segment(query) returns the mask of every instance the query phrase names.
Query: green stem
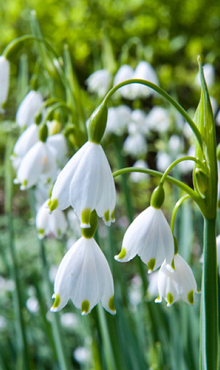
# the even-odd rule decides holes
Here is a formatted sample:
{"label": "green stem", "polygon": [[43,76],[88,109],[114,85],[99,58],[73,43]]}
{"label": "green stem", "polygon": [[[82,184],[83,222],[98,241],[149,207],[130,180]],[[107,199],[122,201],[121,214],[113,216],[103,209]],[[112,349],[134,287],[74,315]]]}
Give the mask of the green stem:
{"label": "green stem", "polygon": [[22,312],[22,304],[20,284],[18,273],[14,241],[14,235],[13,220],[11,212],[12,200],[12,173],[10,161],[10,154],[12,151],[13,144],[13,140],[10,136],[6,145],[5,160],[5,211],[7,219],[9,240],[8,244],[10,256],[10,275],[14,282],[15,286],[13,293],[13,303],[15,322],[16,339],[17,353],[17,361],[16,368],[19,370],[23,369],[28,370],[30,365],[29,361],[29,357],[27,341],[26,336],[26,329]]}
{"label": "green stem", "polygon": [[194,133],[198,141],[199,145],[203,148],[203,139],[196,125],[193,120],[192,120],[188,114],[181,105],[177,102],[164,90],[158,86],[149,81],[144,80],[140,79],[130,79],[123,82],[122,82],[115,86],[108,92],[103,101],[104,104],[106,104],[108,100],[114,92],[115,92],[120,88],[129,84],[136,83],[138,83],[147,86],[151,88],[166,99],[167,101],[175,107],[184,118],[190,126]]}
{"label": "green stem", "polygon": [[[64,337],[61,332],[61,328],[60,323],[59,316],[57,313],[53,313],[52,316],[52,327],[53,335],[59,363],[60,367],[60,369],[65,370],[69,370],[71,367],[67,359],[65,348]],[[48,274],[48,265],[45,251],[44,244],[42,240],[40,240],[39,243],[40,250],[40,254],[43,266],[43,273],[45,286],[46,290],[46,294],[48,298],[48,303],[51,304],[51,302],[49,302],[49,297],[51,297],[52,293],[52,289]]]}
{"label": "green stem", "polygon": [[[200,209],[202,209],[204,205],[202,200],[196,192],[187,185],[180,181],[170,176],[166,176],[166,181],[167,181],[183,190],[196,202]],[[138,172],[147,174],[160,178],[162,178],[163,174],[161,172],[149,169],[144,169],[136,167],[130,167],[122,169],[121,169],[113,173],[113,177],[116,177],[123,174],[133,172]]]}
{"label": "green stem", "polygon": [[181,162],[188,160],[194,161],[195,162],[200,165],[201,168],[204,168],[204,172],[206,170],[204,164],[197,158],[190,156],[185,156],[180,158],[179,158],[170,164],[164,173],[161,179],[160,184],[161,186],[165,182],[166,178],[169,173],[175,166]]}
{"label": "green stem", "polygon": [[218,370],[218,312],[217,289],[217,271],[216,248],[216,219],[208,219],[204,217],[204,241],[203,239],[204,249],[203,276],[201,304],[201,312],[202,316],[201,320],[200,343],[200,361],[201,359],[200,370]]}
{"label": "green stem", "polygon": [[64,107],[65,108],[70,111],[71,111],[71,108],[64,102],[57,102],[59,103],[55,103],[52,107],[48,109],[47,114],[46,114],[42,123],[43,124],[41,125],[46,124],[47,120],[51,117],[50,116],[56,109]]}
{"label": "green stem", "polygon": [[185,195],[179,199],[177,203],[176,203],[172,213],[171,221],[170,225],[172,233],[174,234],[174,225],[176,214],[181,204],[186,200],[190,198],[189,194]]}

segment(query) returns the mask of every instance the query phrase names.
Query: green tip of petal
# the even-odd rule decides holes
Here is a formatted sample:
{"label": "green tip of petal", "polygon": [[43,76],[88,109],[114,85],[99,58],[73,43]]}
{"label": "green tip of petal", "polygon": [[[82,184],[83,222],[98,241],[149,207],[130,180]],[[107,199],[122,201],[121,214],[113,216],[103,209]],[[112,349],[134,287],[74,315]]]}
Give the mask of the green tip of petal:
{"label": "green tip of petal", "polygon": [[87,300],[86,300],[82,302],[81,307],[81,311],[82,315],[86,315],[89,311],[90,306],[90,302]]}
{"label": "green tip of petal", "polygon": [[38,237],[41,239],[44,237],[45,229],[39,229],[37,230],[38,234]]}
{"label": "green tip of petal", "polygon": [[154,268],[156,263],[156,259],[152,258],[154,259],[149,260],[149,262],[147,264],[149,272],[152,272]]}
{"label": "green tip of petal", "polygon": [[126,254],[126,249],[123,247],[121,251],[116,257],[116,259],[122,260],[121,259],[125,258]]}
{"label": "green tip of petal", "polygon": [[172,294],[170,293],[168,293],[167,296],[167,300],[168,306],[171,306],[173,304],[174,298]]}
{"label": "green tip of petal", "polygon": [[59,295],[57,294],[55,294],[51,297],[54,298],[55,298],[55,300],[52,307],[52,310],[56,309],[59,305],[61,300]]}
{"label": "green tip of petal", "polygon": [[187,296],[188,303],[189,302],[192,306],[194,303],[194,291],[193,290],[189,292]]}
{"label": "green tip of petal", "polygon": [[90,208],[89,208],[85,208],[81,213],[81,228],[86,227],[90,227],[91,210]]}
{"label": "green tip of petal", "polygon": [[111,220],[114,221],[115,219],[115,210],[113,210],[111,214]]}
{"label": "green tip of petal", "polygon": [[104,218],[106,222],[109,222],[110,220],[110,212],[108,209],[104,214]]}
{"label": "green tip of petal", "polygon": [[117,312],[116,311],[114,303],[114,296],[113,296],[109,299],[108,306],[113,313]]}
{"label": "green tip of petal", "polygon": [[22,184],[22,187],[26,188],[24,187],[26,187],[28,182],[27,179],[25,179]]}
{"label": "green tip of petal", "polygon": [[[55,210],[58,206],[58,200],[56,199],[52,199],[54,200],[50,200],[48,203],[50,211],[51,212]],[[50,201],[50,205],[49,203]]]}
{"label": "green tip of petal", "polygon": [[175,270],[174,257],[171,263],[171,266],[173,270]]}

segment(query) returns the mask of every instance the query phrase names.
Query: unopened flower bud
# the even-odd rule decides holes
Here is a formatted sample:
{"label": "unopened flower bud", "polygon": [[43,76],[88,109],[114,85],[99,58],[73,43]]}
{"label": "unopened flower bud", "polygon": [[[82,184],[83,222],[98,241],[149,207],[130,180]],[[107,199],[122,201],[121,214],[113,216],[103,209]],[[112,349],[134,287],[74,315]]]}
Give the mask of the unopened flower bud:
{"label": "unopened flower bud", "polygon": [[44,124],[40,127],[39,132],[39,137],[40,141],[45,142],[46,142],[48,135],[48,129],[46,124]]}
{"label": "unopened flower bud", "polygon": [[107,122],[107,107],[102,103],[93,113],[89,119],[88,126],[88,133],[89,141],[94,143],[99,144],[104,134]]}
{"label": "unopened flower bud", "polygon": [[156,209],[160,209],[164,201],[165,196],[163,186],[159,185],[159,186],[155,188],[152,194],[151,199],[151,206]]}

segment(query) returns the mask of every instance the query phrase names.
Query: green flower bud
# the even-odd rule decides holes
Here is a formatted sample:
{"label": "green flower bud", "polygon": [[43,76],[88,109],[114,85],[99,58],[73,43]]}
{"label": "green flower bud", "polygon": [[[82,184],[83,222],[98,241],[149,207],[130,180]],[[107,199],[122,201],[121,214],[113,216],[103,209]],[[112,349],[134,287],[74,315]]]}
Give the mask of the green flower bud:
{"label": "green flower bud", "polygon": [[93,113],[89,119],[88,128],[88,137],[91,142],[99,144],[102,138],[105,131],[107,120],[107,116],[108,110],[107,112],[107,107],[102,103]]}
{"label": "green flower bud", "polygon": [[95,210],[93,210],[90,215],[90,227],[88,228],[81,228],[82,236],[88,239],[91,239],[94,235],[96,231],[97,227],[97,214]]}
{"label": "green flower bud", "polygon": [[159,186],[155,188],[152,194],[150,203],[153,208],[160,209],[164,201],[165,195],[164,191],[163,186],[159,185]]}
{"label": "green flower bud", "polygon": [[208,176],[201,170],[203,169],[196,167],[193,174],[193,180],[194,186],[197,191],[200,195],[200,196],[204,197],[208,187]]}
{"label": "green flower bud", "polygon": [[34,118],[35,124],[38,125],[41,123],[42,119],[42,114],[40,111],[38,114],[37,112]]}
{"label": "green flower bud", "polygon": [[45,142],[46,142],[48,135],[48,128],[46,124],[44,124],[40,127],[39,132],[39,137],[40,141]]}

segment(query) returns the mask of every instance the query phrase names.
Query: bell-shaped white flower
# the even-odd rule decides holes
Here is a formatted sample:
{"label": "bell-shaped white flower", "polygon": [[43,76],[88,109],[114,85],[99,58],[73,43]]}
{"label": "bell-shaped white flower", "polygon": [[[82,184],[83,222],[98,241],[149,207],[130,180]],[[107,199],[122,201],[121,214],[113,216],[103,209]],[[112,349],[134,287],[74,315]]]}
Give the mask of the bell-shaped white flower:
{"label": "bell-shaped white flower", "polygon": [[35,115],[38,111],[43,101],[42,95],[38,92],[31,90],[25,97],[21,103],[17,111],[16,116],[16,120],[17,124],[21,127],[26,127],[34,123],[34,117]]}
{"label": "bell-shaped white flower", "polygon": [[124,134],[126,130],[131,119],[131,110],[128,106],[122,105],[121,105],[117,107],[110,107],[108,110],[108,116],[107,123],[106,132],[110,132],[115,134],[116,135],[120,135]]}
{"label": "bell-shaped white flower", "polygon": [[[153,68],[149,63],[145,61],[141,61],[137,66],[135,70],[132,78],[137,79],[141,79],[149,81],[157,85],[159,84],[159,82],[156,74]],[[133,87],[133,91],[138,97],[142,97],[144,98],[149,96],[155,93],[154,90],[153,90],[146,86],[139,84],[134,84]]]}
{"label": "bell-shaped white flower", "polygon": [[[137,172],[131,172],[130,175],[131,180],[137,183],[144,181],[146,181],[147,178],[148,180],[149,175],[145,173]],[[147,169],[148,167],[147,163],[143,160],[139,159],[141,160],[137,160],[133,165],[133,167],[137,167],[143,169]]]}
{"label": "bell-shaped white flower", "polygon": [[147,143],[144,137],[141,133],[137,132],[137,133],[129,135],[127,137],[124,142],[123,146],[123,150],[125,153],[130,155],[135,158],[145,155],[147,151]]}
{"label": "bell-shaped white flower", "polygon": [[[141,61],[137,66],[135,70],[129,65],[122,65],[119,69],[115,76],[114,81],[114,86],[120,83],[129,79],[140,79],[147,80],[153,83],[158,85],[158,79],[155,72],[153,68],[150,64],[145,61]],[[154,90],[153,90],[146,86],[139,84],[131,84],[121,87],[118,93],[122,96],[127,99],[144,98],[154,94]]]}
{"label": "bell-shaped white flower", "polygon": [[[116,85],[120,83],[133,78],[133,75],[134,71],[132,67],[128,65],[122,65],[117,72],[115,76],[113,85],[115,86]],[[119,89],[118,94],[127,99],[134,99],[135,97],[133,93],[132,86],[133,85],[127,85]]]}
{"label": "bell-shaped white flower", "polygon": [[11,159],[13,167],[17,170],[19,166],[22,159],[25,155],[30,149],[31,147],[39,141],[39,126],[35,124],[31,124],[21,135],[18,139],[14,147],[12,155],[11,154]]}
{"label": "bell-shaped white flower", "polygon": [[2,107],[3,107],[7,99],[9,87],[10,69],[10,64],[8,60],[3,56],[0,56],[0,112],[4,111],[3,110]]}
{"label": "bell-shaped white flower", "polygon": [[115,314],[113,278],[107,261],[104,255],[96,242],[93,238],[86,238],[82,236],[68,251],[62,260],[55,279],[54,290],[54,296],[55,300],[53,305],[51,311],[55,312],[61,310],[67,303],[70,298],[74,305],[81,310],[82,314],[88,314],[97,303],[101,300],[102,306],[110,313]]}
{"label": "bell-shaped white flower", "polygon": [[63,212],[57,209],[52,213],[50,211],[47,204],[48,200],[39,208],[39,209],[36,216],[36,226],[38,234],[38,237],[41,239],[45,237],[46,236],[50,236],[50,235],[56,238],[58,238],[62,236],[65,232],[67,228],[67,221],[65,216]]}
{"label": "bell-shaped white flower", "polygon": [[159,271],[158,278],[158,291],[159,295],[155,302],[162,302],[163,297],[167,303],[168,308],[176,301],[180,299],[190,304],[194,304],[194,293],[197,292],[197,285],[192,271],[190,267],[186,261],[177,253],[174,257],[174,263],[175,269],[171,268],[171,266],[164,261]]}
{"label": "bell-shaped white flower", "polygon": [[168,110],[159,106],[154,106],[156,107],[153,107],[147,116],[146,121],[147,126],[152,130],[161,133],[163,133],[167,131],[170,125],[171,121],[170,115]]}
{"label": "bell-shaped white flower", "polygon": [[87,78],[86,83],[88,86],[88,91],[93,93],[93,92],[98,94],[98,96],[102,98],[107,93],[110,88],[112,79],[111,73],[108,70],[104,69],[100,69],[102,70],[98,70],[93,73]]}
{"label": "bell-shaped white flower", "polygon": [[55,180],[57,173],[56,154],[53,148],[46,142],[39,141],[28,151],[22,160],[17,172],[17,176],[13,183],[21,183],[20,189],[23,190],[27,189],[37,184],[41,176],[45,178],[45,182],[47,182]]}
{"label": "bell-shaped white flower", "polygon": [[98,216],[103,218],[104,222],[108,225],[114,221],[114,212],[116,197],[115,187],[110,167],[101,145],[88,141],[80,149],[69,161],[59,175],[53,188],[50,205],[51,211],[57,207],[62,211],[71,205],[73,207],[81,222],[81,227],[86,228],[90,226],[90,216],[92,211],[96,210]]}
{"label": "bell-shaped white flower", "polygon": [[66,164],[68,157],[67,158],[68,150],[67,141],[64,135],[60,133],[47,137],[47,143],[53,148],[56,153],[56,158],[58,167],[62,167]]}
{"label": "bell-shaped white flower", "polygon": [[128,228],[124,236],[122,244],[122,249],[119,255],[115,256],[115,259],[121,262],[126,262],[139,255],[143,262],[148,265],[148,270],[151,271],[156,270],[166,258],[166,263],[171,264],[174,254],[174,242],[171,230],[167,221],[161,210],[150,206],[139,215],[131,224]]}

